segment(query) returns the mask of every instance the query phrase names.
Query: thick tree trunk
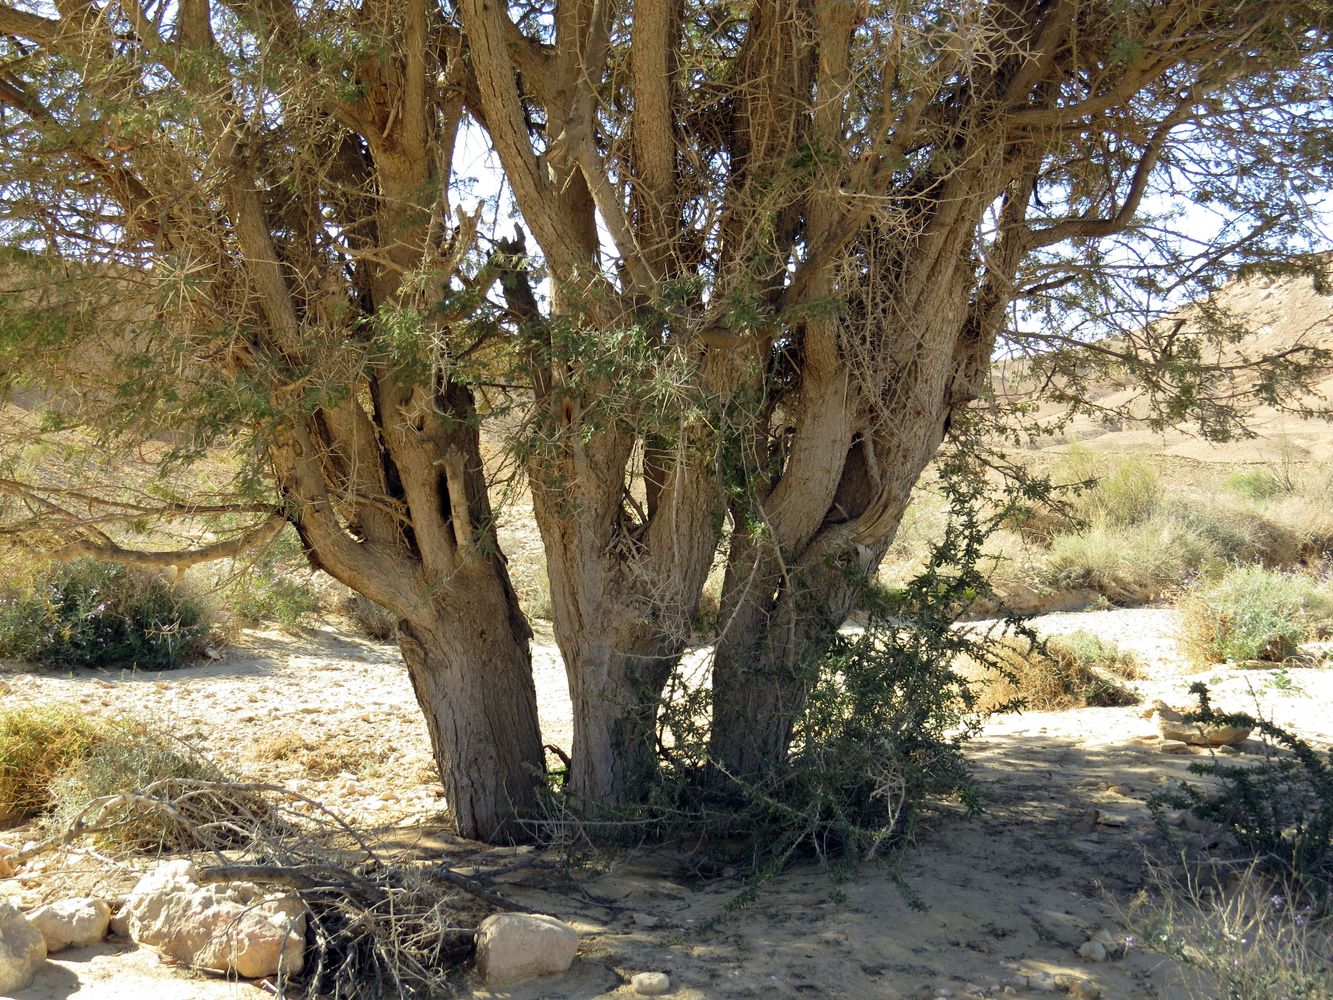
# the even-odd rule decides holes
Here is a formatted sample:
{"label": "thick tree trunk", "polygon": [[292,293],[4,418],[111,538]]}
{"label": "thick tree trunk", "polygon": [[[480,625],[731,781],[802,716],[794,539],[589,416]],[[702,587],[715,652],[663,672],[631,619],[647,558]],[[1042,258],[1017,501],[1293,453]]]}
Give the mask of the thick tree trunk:
{"label": "thick tree trunk", "polygon": [[519,839],[524,835],[520,821],[535,815],[543,758],[530,656],[530,632],[505,581],[482,578],[454,588],[449,596],[399,624],[400,645],[428,731],[446,796],[460,835],[490,842]]}
{"label": "thick tree trunk", "polygon": [[615,809],[640,797],[656,770],[655,739],[656,710],[671,667],[668,661],[622,654],[600,642],[579,641],[577,649],[565,652],[574,719],[571,788],[589,804]]}
{"label": "thick tree trunk", "polygon": [[[729,621],[715,653],[710,757],[726,779],[761,780],[777,773],[786,757],[794,729],[818,669],[817,659],[834,633],[855,607],[857,592],[849,574],[823,559],[793,576],[792,586],[783,586],[772,600],[750,600]],[[860,557],[877,565],[880,558],[866,551]],[[862,573],[875,567],[862,564]]]}

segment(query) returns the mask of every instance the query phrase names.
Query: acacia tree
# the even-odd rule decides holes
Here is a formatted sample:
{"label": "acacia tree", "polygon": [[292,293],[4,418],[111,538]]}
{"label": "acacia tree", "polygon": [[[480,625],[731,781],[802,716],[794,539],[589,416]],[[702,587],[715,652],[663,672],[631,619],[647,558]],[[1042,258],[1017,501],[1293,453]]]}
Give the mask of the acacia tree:
{"label": "acacia tree", "polygon": [[[0,12],[6,308],[0,311],[0,346],[11,385],[60,389],[59,421],[93,428],[108,449],[151,441],[166,473],[225,447],[244,457],[238,478],[215,489],[128,500],[115,483],[4,480],[11,526],[74,553],[176,566],[227,554],[292,524],[313,564],[391,610],[461,832],[504,837],[534,804],[542,757],[525,624],[499,545],[478,428],[504,394],[547,556],[555,629],[575,706],[572,791],[594,803],[627,803],[654,770],[653,719],[719,545],[727,566],[712,672],[711,758],[718,774],[758,776],[780,768],[808,684],[800,665],[849,612],[859,579],[883,558],[917,480],[962,410],[985,397],[996,350],[1050,349],[1042,363],[1064,367],[1077,344],[1108,334],[1108,302],[1173,305],[1237,263],[1282,261],[1309,244],[1328,159],[1328,6],[1306,0],[915,0],[368,0],[310,5],[280,0],[4,0]],[[1206,349],[1222,322],[1190,338],[1156,327],[1097,347],[1101,360],[1142,370],[1162,416],[1175,418],[1225,392],[1238,359]],[[484,135],[496,155],[519,231],[499,235],[461,185],[455,152],[468,134]],[[223,519],[209,545],[169,551],[131,550],[116,525],[149,516]],[[1188,190],[1224,208],[1212,232],[1172,233],[1148,216]],[[1259,385],[1271,395],[1316,359],[1295,349],[1269,361]],[[1043,311],[1061,321],[1034,334],[1018,329]],[[1225,409],[1211,408],[1210,428],[1231,430]]]}

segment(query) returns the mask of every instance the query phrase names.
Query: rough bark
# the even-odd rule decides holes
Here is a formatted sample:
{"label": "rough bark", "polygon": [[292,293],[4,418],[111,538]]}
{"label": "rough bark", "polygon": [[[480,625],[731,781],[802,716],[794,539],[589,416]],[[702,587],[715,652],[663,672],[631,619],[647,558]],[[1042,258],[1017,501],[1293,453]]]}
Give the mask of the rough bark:
{"label": "rough bark", "polygon": [[542,753],[529,648],[530,632],[510,592],[495,575],[469,574],[444,598],[433,602],[399,623],[399,642],[430,737],[433,753],[452,814],[462,835],[491,842],[517,839],[525,835],[521,820],[535,817]]}

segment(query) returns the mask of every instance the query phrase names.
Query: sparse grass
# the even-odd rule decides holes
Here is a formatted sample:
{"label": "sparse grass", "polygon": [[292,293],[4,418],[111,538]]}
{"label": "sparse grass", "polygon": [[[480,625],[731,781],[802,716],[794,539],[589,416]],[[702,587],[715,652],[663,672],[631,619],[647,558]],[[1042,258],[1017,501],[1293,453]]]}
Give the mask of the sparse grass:
{"label": "sparse grass", "polygon": [[1174,878],[1157,869],[1152,889],[1139,892],[1122,916],[1135,942],[1174,957],[1186,972],[1180,985],[1189,997],[1201,1000],[1302,1000],[1333,995],[1333,918],[1319,915],[1307,900],[1292,892],[1281,882],[1252,867],[1243,871],[1231,884],[1198,877]]}
{"label": "sparse grass", "polygon": [[287,732],[261,740],[252,746],[249,755],[254,761],[296,762],[308,776],[315,778],[330,778],[344,772],[359,774],[369,771],[385,759],[384,751],[371,748],[346,738],[318,739],[296,732]]}
{"label": "sparse grass", "polygon": [[1160,598],[1219,557],[1217,548],[1187,523],[1166,514],[1160,514],[1142,523],[1127,525],[1099,517],[1082,530],[1054,538],[1041,571],[1041,578],[1051,589],[1091,589],[1120,604],[1141,604]]}
{"label": "sparse grass", "polygon": [[388,642],[393,640],[397,633],[397,621],[391,612],[363,595],[353,592],[340,603],[340,609],[352,622],[361,634],[377,642]]}
{"label": "sparse grass", "polygon": [[1067,652],[1085,666],[1094,670],[1105,671],[1124,679],[1136,679],[1142,677],[1142,663],[1135,653],[1122,649],[1114,640],[1107,640],[1091,632],[1082,630],[1049,639],[1048,648],[1052,645]]}
{"label": "sparse grass", "polygon": [[1111,707],[1138,703],[1138,696],[1121,684],[1116,676],[1126,677],[1133,659],[1113,644],[1080,637],[1070,644],[1064,637],[1053,637],[1040,646],[1030,648],[1026,641],[1013,638],[1002,639],[997,647],[1000,664],[999,672],[974,667],[967,670],[980,686],[976,708],[982,712],[1000,711],[1017,706],[1045,712],[1092,706]]}
{"label": "sparse grass", "polygon": [[1293,491],[1293,485],[1290,480],[1267,468],[1255,468],[1236,472],[1226,477],[1222,483],[1222,488],[1236,495],[1251,500],[1264,500]]}
{"label": "sparse grass", "polygon": [[[93,715],[69,704],[17,705],[0,711],[0,821],[13,821],[49,813],[57,823],[74,814],[91,798],[130,791],[165,778],[220,779],[218,769],[134,718]],[[136,840],[148,831],[123,831]]]}
{"label": "sparse grass", "polygon": [[308,572],[287,573],[273,566],[256,566],[247,571],[238,572],[221,587],[220,597],[233,623],[242,627],[275,626],[285,629],[298,628],[322,609],[321,601],[308,580]]}
{"label": "sparse grass", "polygon": [[63,668],[121,665],[150,670],[179,668],[212,631],[199,601],[186,591],[169,583],[163,575],[128,567],[82,560],[70,563],[37,566],[25,577],[10,577],[0,595],[0,656]]}
{"label": "sparse grass", "polygon": [[1333,625],[1333,600],[1325,587],[1307,575],[1288,573],[1255,566],[1235,566],[1214,582],[1201,584],[1188,591],[1180,600],[1182,645],[1193,660],[1202,667],[1218,661],[1266,660],[1280,661],[1294,654],[1299,643],[1315,638]]}

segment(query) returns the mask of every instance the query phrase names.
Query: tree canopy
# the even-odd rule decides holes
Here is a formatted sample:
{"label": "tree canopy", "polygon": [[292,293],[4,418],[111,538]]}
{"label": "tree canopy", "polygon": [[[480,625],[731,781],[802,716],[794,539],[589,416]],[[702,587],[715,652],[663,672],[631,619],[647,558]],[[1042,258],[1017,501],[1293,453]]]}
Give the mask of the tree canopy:
{"label": "tree canopy", "polygon": [[[796,664],[836,628],[893,537],[913,486],[951,430],[1001,418],[988,378],[997,352],[1031,354],[1075,403],[1084,358],[1143,375],[1158,420],[1196,419],[1212,434],[1236,433],[1234,371],[1253,365],[1272,400],[1324,358],[1299,346],[1275,358],[1236,359],[1230,318],[1206,308],[1188,337],[1154,314],[1203,295],[1239,265],[1315,269],[1331,153],[1329,9],[1325,0],[456,0],[5,0],[0,3],[0,381],[52,400],[46,429],[83,425],[107,451],[150,449],[165,476],[151,497],[69,467],[53,479],[25,481],[17,465],[0,480],[7,526],[63,551],[176,565],[232,553],[292,524],[312,563],[391,610],[462,832],[502,837],[534,803],[542,759],[525,624],[497,540],[480,426],[501,413],[525,476],[547,555],[556,629],[576,713],[571,789],[591,803],[631,801],[655,770],[654,716],[719,546],[726,562],[722,622],[712,659],[711,765],[744,776],[780,767],[810,684]],[[120,528],[148,517],[212,519],[217,531],[202,550],[132,552]],[[478,140],[493,148],[505,190],[489,202],[470,196],[458,152]],[[237,456],[235,479],[200,485],[191,464],[223,448]],[[12,458],[37,430],[16,424],[0,437]]]}

